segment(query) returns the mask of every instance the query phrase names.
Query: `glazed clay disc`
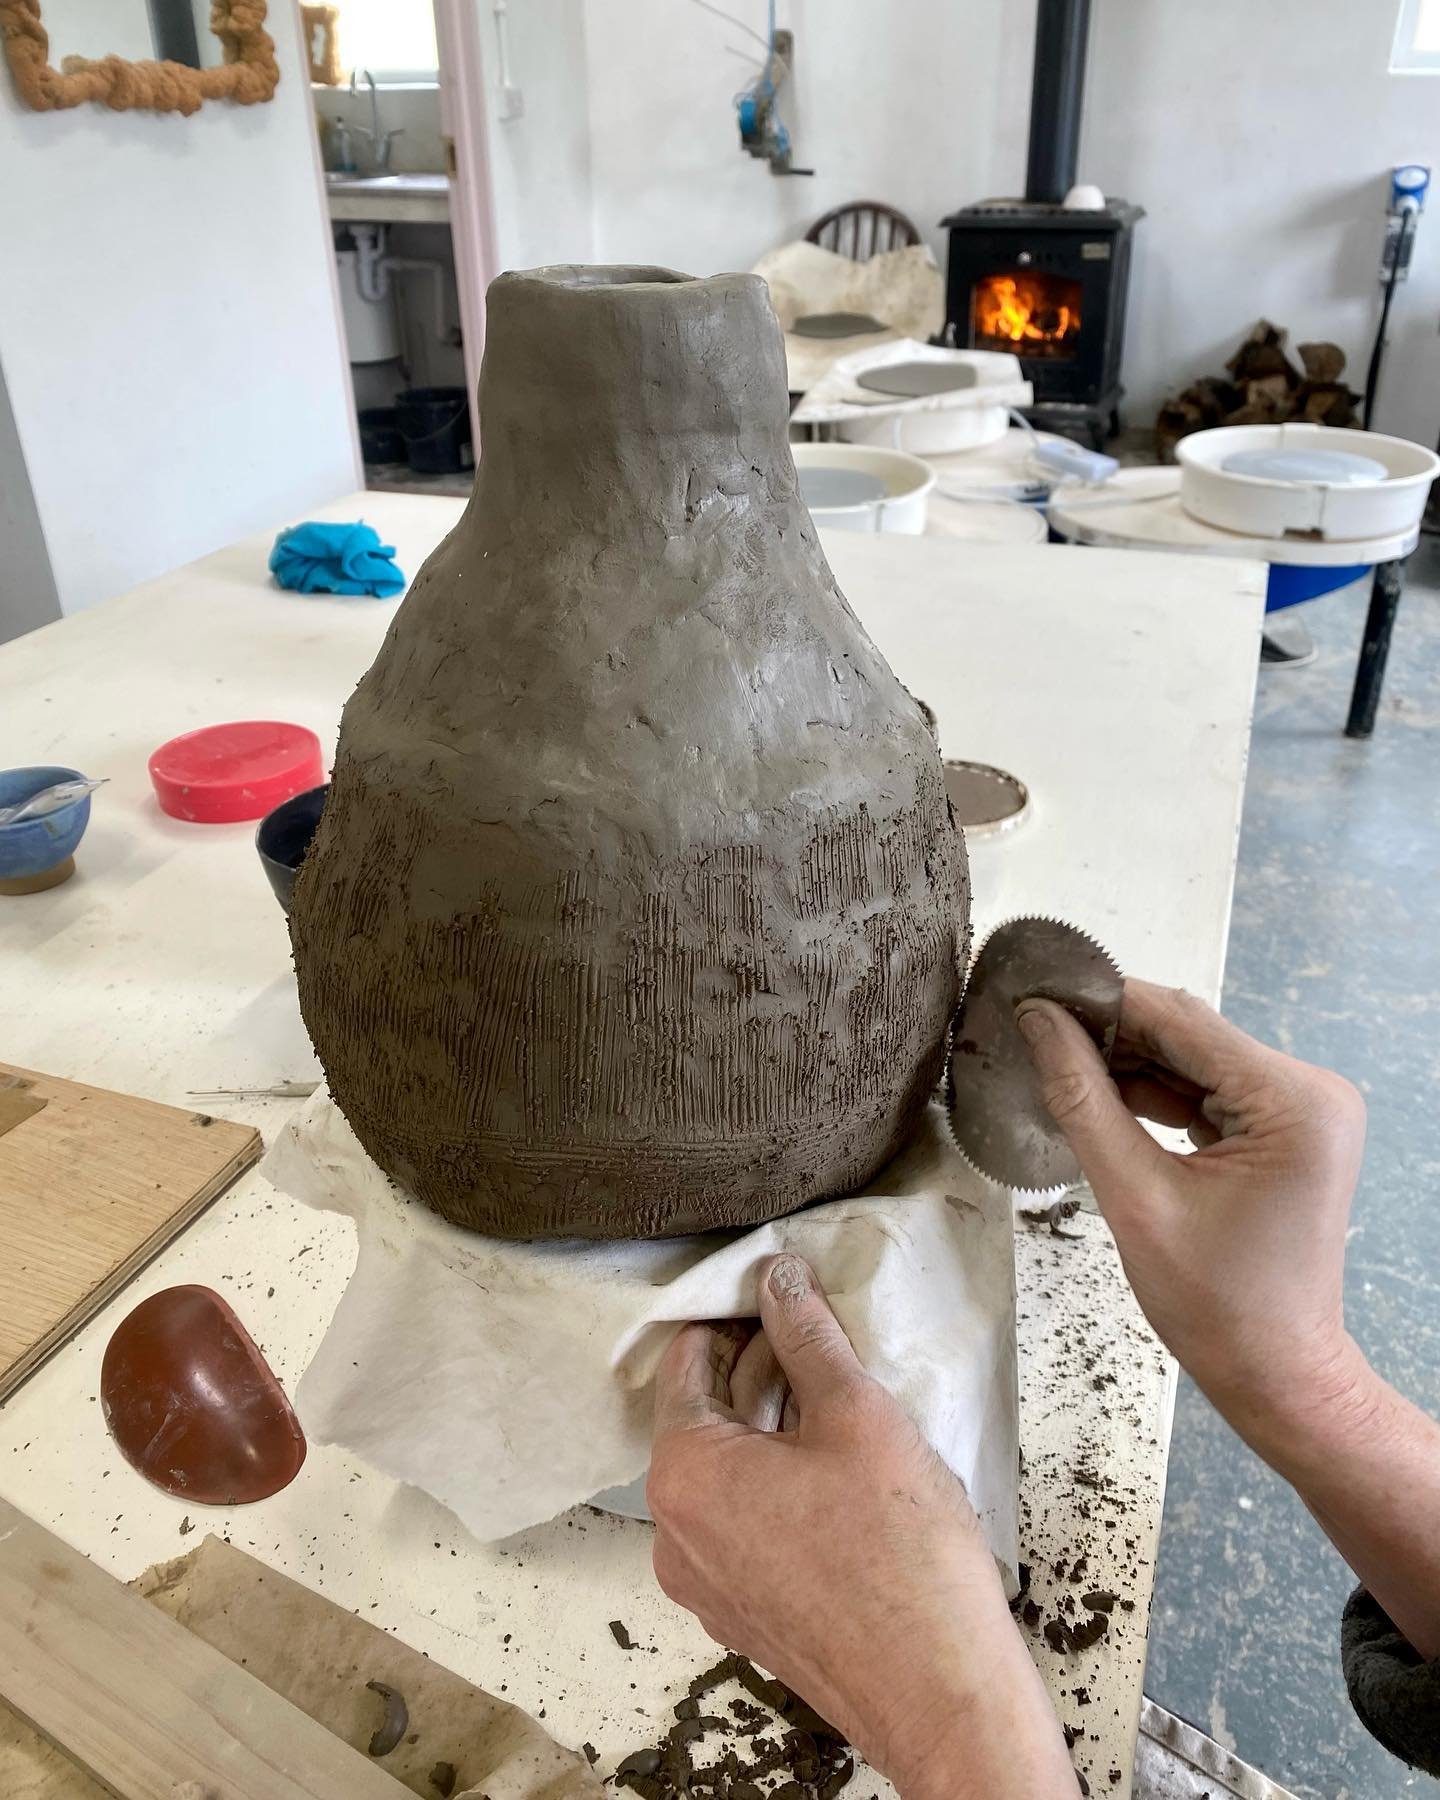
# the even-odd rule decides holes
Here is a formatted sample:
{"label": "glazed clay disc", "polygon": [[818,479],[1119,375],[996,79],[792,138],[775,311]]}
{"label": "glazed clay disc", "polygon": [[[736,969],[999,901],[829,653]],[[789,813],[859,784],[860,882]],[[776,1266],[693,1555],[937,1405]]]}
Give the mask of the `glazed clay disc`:
{"label": "glazed clay disc", "polygon": [[824,339],[840,338],[877,333],[886,330],[884,323],[869,315],[847,312],[835,312],[800,316],[789,328],[794,335]]}
{"label": "glazed clay disc", "polygon": [[1017,777],[992,765],[957,759],[946,759],[943,766],[946,791],[957,820],[968,838],[1008,830],[1019,824],[1028,812],[1029,802],[1028,788]]}
{"label": "glazed clay disc", "polygon": [[889,396],[903,398],[918,398],[973,388],[977,382],[977,373],[973,366],[932,361],[914,360],[865,370],[855,377],[857,386]]}
{"label": "glazed clay disc", "polygon": [[227,1302],[211,1289],[193,1284],[164,1289],[138,1304],[113,1332],[102,1359],[100,1389],[103,1418],[121,1453],[141,1475],[168,1494],[200,1504],[231,1506],[262,1501],[290,1484],[305,1461],[306,1441],[291,1404],[259,1349]]}

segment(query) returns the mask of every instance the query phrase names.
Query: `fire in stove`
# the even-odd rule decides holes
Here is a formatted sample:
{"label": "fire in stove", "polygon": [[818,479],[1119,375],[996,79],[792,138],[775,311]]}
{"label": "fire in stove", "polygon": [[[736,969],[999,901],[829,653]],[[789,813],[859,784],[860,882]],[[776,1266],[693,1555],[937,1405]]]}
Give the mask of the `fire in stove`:
{"label": "fire in stove", "polygon": [[973,287],[972,342],[977,348],[1011,350],[1018,346],[1025,357],[1070,357],[1076,353],[1081,326],[1081,282],[1047,274],[999,272],[985,276]]}

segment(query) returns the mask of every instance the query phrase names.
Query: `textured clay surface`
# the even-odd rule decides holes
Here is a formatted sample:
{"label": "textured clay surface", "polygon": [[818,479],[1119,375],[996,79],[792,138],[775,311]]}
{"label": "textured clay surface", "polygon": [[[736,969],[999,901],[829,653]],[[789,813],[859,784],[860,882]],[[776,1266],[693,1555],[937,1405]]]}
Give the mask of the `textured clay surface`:
{"label": "textured clay surface", "polygon": [[644,1237],[758,1222],[863,1184],[900,1146],[938,1077],[969,931],[968,872],[931,729],[839,594],[799,494],[789,451],[782,339],[760,279],[738,274],[697,281],[662,270],[559,268],[500,277],[491,287],[480,391],[484,456],[468,511],[423,568],[344,713],[330,799],[295,891],[292,930],[302,1009],[337,1102],[380,1167],[451,1220],[503,1237]]}

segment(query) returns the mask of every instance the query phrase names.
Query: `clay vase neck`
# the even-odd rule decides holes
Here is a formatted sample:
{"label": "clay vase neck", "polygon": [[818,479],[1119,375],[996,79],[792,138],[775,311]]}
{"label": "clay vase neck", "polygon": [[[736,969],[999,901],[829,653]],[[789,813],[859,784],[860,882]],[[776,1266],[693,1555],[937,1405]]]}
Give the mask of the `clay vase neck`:
{"label": "clay vase neck", "polygon": [[520,518],[543,539],[571,545],[577,534],[592,533],[608,546],[645,544],[652,552],[690,537],[703,510],[748,511],[751,502],[787,497],[800,507],[789,450],[783,345],[762,279],[741,273],[696,280],[662,268],[554,268],[500,276],[488,290],[488,348],[481,379],[482,456],[470,521],[479,537],[495,542]]}

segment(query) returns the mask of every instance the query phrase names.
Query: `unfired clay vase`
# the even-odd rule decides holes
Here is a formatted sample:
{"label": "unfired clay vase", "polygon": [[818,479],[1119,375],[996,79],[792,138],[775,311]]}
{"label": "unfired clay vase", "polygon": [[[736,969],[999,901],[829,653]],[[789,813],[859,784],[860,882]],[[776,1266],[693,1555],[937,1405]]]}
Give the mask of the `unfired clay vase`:
{"label": "unfired clay vase", "polygon": [[969,928],[968,870],[932,732],[837,590],[798,490],[789,448],[782,340],[761,279],[736,273],[699,281],[657,268],[560,268],[501,276],[490,288],[480,398],[484,456],[468,511],[422,569],[344,714],[330,798],[295,892],[292,928],[302,1010],[338,1104],[379,1166],[449,1219],[501,1237],[644,1237],[758,1222],[863,1184],[900,1146],[937,1079]]}

